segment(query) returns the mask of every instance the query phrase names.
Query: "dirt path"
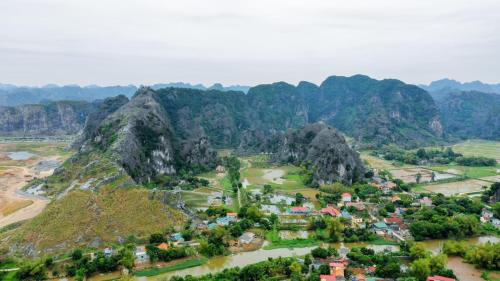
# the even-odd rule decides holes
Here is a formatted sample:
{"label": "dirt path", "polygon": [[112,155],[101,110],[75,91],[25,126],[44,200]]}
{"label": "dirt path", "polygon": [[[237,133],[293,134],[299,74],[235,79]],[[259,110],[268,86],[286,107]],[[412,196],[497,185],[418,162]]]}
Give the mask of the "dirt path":
{"label": "dirt path", "polygon": [[[19,192],[22,187],[34,176],[43,177],[50,175],[53,171],[36,174],[31,168],[19,166],[3,166],[4,170],[1,171],[0,190],[0,228],[16,222],[32,218],[40,213],[45,207],[49,201],[40,197],[30,195]],[[10,206],[15,208],[16,205],[25,206],[27,201],[31,201],[31,204],[23,208],[18,209],[4,216],[2,210]]]}

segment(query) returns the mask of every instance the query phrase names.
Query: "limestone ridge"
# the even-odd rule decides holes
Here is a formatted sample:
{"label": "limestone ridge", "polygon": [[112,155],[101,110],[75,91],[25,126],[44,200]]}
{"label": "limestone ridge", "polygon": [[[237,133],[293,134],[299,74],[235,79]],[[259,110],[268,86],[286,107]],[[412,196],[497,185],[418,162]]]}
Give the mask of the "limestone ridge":
{"label": "limestone ridge", "polygon": [[285,132],[281,132],[270,135],[265,135],[258,131],[246,131],[237,152],[240,153],[262,153],[269,154],[272,161],[283,164],[307,164],[313,173],[312,183],[320,185],[324,184],[328,184],[339,181],[348,184],[360,179],[364,173],[364,168],[357,152],[350,148],[345,139],[337,130],[322,123],[316,123],[307,125],[298,129],[290,129]]}
{"label": "limestone ridge", "polygon": [[95,107],[99,102],[91,103],[80,101],[62,101],[58,102],[53,102],[46,104],[26,105],[15,107],[8,107],[0,106],[0,135],[5,136],[23,137],[42,136],[71,135],[78,133],[82,128],[88,115],[93,111]]}
{"label": "limestone ridge", "polygon": [[177,137],[174,131],[168,115],[162,106],[156,101],[156,93],[149,88],[142,87],[130,101],[102,120],[94,134],[82,144],[81,150],[97,149],[109,154],[116,159],[132,178],[139,182],[148,182],[158,175],[175,175],[182,169],[190,170],[203,169],[215,168],[216,153],[208,145],[208,141],[202,137],[195,139],[184,140]]}
{"label": "limestone ridge", "polygon": [[429,94],[416,86],[409,85],[397,80],[375,80],[365,76],[358,75],[351,77],[330,77],[319,86],[302,81],[297,87],[283,82],[252,87],[246,95],[241,92],[171,88],[155,90],[146,87],[140,88],[129,102],[118,98],[116,107],[106,104],[85,127],[81,150],[98,149],[113,156],[136,182],[148,182],[160,175],[174,176],[180,174],[202,172],[214,168],[217,162],[215,148],[238,148],[238,152],[249,153],[272,152],[277,160],[289,159],[290,163],[311,162],[316,169],[313,180],[317,183],[327,183],[339,180],[349,183],[361,174],[363,169],[359,159],[335,130],[324,125],[306,126],[318,122],[337,128],[364,143],[376,145],[387,143],[396,143],[408,146],[416,145],[440,139],[442,134],[441,125],[437,108]]}

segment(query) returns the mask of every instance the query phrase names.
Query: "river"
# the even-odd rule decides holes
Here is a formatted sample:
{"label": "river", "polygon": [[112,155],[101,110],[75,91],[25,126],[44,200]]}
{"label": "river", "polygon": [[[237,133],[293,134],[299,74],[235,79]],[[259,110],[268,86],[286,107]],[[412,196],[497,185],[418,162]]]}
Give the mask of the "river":
{"label": "river", "polygon": [[[266,260],[270,258],[300,256],[308,253],[316,247],[308,247],[304,248],[286,249],[287,248],[268,250],[259,249],[251,252],[245,252],[227,256],[221,256],[212,258],[204,265],[163,274],[151,277],[135,277],[139,281],[161,281],[168,280],[173,276],[182,276],[191,275],[196,276],[219,272],[224,269],[238,266],[240,267]],[[458,277],[462,280],[470,280],[463,276],[480,276],[481,272],[468,264],[461,265],[461,259],[450,258],[448,264],[449,267],[455,271]],[[365,246],[373,249],[376,251],[382,251],[386,249],[394,250],[398,250],[398,246],[376,245],[372,245],[365,243],[336,243],[334,244],[325,244],[325,247],[329,245],[338,249],[343,246],[350,248],[360,246]],[[442,246],[446,240],[432,240],[421,242],[428,250],[437,253],[441,251]],[[466,239],[470,244],[482,244],[489,241],[495,243],[500,241],[499,237],[489,236],[485,236]]]}

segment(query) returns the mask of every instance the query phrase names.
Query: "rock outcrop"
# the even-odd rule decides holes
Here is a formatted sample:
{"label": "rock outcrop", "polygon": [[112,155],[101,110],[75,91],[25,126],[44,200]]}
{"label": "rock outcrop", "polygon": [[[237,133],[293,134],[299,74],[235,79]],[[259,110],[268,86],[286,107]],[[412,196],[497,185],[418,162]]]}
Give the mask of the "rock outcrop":
{"label": "rock outcrop", "polygon": [[471,138],[478,138],[496,140],[500,140],[500,95],[496,94],[490,94],[474,91],[468,92],[452,91],[447,93],[437,100],[446,137],[452,140],[458,138],[464,139]]}
{"label": "rock outcrop", "polygon": [[336,130],[324,124],[317,123],[315,124],[309,124],[299,129],[292,129],[272,135],[267,135],[254,131],[249,131],[245,132],[244,137],[237,151],[241,153],[249,152],[254,153],[263,153],[270,154],[272,161],[284,164],[292,164],[297,165],[306,164],[313,173],[312,183],[320,185],[333,183],[338,181],[349,184],[362,178],[364,174],[364,168],[358,153],[351,149],[342,135]]}
{"label": "rock outcrop", "polygon": [[84,126],[87,115],[95,109],[95,104],[86,102],[70,101],[62,101],[45,104],[33,105],[25,105],[17,107],[0,107],[0,136],[32,137],[33,136],[48,136],[71,135],[78,133]]}

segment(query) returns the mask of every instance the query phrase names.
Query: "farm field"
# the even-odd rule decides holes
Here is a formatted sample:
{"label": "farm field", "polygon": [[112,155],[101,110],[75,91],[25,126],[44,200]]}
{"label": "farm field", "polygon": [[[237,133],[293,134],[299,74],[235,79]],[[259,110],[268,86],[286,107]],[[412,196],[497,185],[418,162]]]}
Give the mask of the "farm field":
{"label": "farm field", "polygon": [[248,183],[247,187],[251,190],[260,188],[261,185],[267,184],[271,185],[275,191],[285,194],[295,195],[297,193],[301,193],[310,201],[315,204],[317,203],[316,195],[320,192],[318,189],[310,188],[304,185],[302,175],[300,175],[301,168],[292,165],[278,166],[271,166],[267,161],[267,155],[257,155],[255,156],[247,157],[240,159],[242,163],[241,177],[242,181]]}
{"label": "farm field", "polygon": [[469,140],[464,142],[456,144],[452,146],[453,150],[462,154],[466,156],[480,156],[494,158],[500,161],[500,141],[474,140]]}
{"label": "farm field", "polygon": [[452,165],[435,166],[431,166],[428,168],[435,171],[453,174],[475,179],[500,175],[500,173],[497,173],[497,170],[500,169],[500,164],[495,167],[472,167],[455,165],[451,164]]}
{"label": "farm field", "polygon": [[[432,177],[432,170],[425,168],[416,167],[414,168],[410,168],[398,169],[390,170],[390,172],[395,179],[400,179],[407,183],[415,183],[416,181],[417,174],[421,174],[420,182],[430,182]],[[456,175],[449,173],[438,171],[440,172],[434,172],[435,176],[435,180],[445,180],[454,178]]]}
{"label": "farm field", "polygon": [[483,190],[483,186],[489,186],[491,183],[480,180],[474,179],[469,180],[459,181],[444,183],[430,184],[421,186],[422,189],[429,192],[440,193],[445,194],[443,195],[449,196],[459,194],[469,193],[482,192]]}

